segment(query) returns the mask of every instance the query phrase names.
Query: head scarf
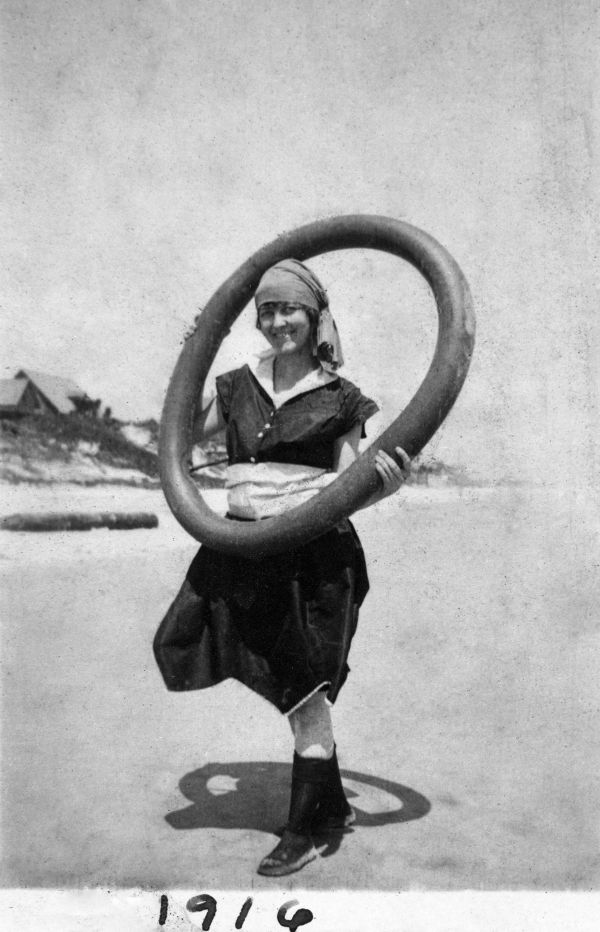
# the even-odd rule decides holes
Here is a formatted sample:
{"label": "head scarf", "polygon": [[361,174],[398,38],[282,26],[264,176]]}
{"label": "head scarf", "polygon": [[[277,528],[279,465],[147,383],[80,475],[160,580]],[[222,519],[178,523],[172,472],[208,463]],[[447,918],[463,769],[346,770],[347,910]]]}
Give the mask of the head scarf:
{"label": "head scarf", "polygon": [[258,310],[262,304],[269,302],[285,302],[301,304],[317,313],[317,322],[313,352],[327,371],[333,372],[343,365],[343,357],[341,343],[335,322],[329,308],[327,293],[314,273],[299,261],[294,259],[285,259],[267,270],[260,280],[255,295],[255,302]]}

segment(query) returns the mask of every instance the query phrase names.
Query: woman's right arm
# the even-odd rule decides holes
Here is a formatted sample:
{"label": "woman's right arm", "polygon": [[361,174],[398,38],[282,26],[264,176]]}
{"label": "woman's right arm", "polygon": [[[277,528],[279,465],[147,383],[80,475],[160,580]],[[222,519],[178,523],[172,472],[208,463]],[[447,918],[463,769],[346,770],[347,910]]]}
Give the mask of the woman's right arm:
{"label": "woman's right arm", "polygon": [[192,433],[192,439],[193,443],[197,443],[206,440],[225,429],[226,425],[216,395],[205,408],[196,413],[193,424]]}

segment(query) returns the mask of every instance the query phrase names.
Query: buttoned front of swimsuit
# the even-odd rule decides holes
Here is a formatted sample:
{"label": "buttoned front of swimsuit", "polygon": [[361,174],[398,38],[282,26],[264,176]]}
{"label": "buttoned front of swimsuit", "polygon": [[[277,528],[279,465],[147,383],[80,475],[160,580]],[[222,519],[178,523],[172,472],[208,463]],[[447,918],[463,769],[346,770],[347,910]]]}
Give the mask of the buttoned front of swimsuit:
{"label": "buttoned front of swimsuit", "polygon": [[229,464],[244,462],[269,462],[295,463],[330,469],[334,466],[335,441],[358,424],[362,424],[379,409],[377,405],[350,382],[339,377],[293,397],[276,409],[272,399],[247,365],[218,377],[216,381],[218,402],[227,425],[226,439]]}

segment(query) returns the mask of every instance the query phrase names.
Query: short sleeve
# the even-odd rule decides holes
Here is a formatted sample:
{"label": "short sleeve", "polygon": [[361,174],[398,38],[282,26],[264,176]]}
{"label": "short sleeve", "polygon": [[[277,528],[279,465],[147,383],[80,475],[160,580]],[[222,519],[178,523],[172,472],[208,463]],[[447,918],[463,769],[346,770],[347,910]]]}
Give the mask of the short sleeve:
{"label": "short sleeve", "polygon": [[359,423],[361,426],[361,438],[367,437],[364,425],[367,420],[379,411],[379,407],[374,400],[363,395],[358,387],[349,382],[345,382],[343,387],[344,393],[344,412],[345,428],[348,432]]}
{"label": "short sleeve", "polygon": [[216,377],[216,389],[217,399],[221,413],[225,422],[228,423],[233,391],[233,384],[236,370],[232,370]]}

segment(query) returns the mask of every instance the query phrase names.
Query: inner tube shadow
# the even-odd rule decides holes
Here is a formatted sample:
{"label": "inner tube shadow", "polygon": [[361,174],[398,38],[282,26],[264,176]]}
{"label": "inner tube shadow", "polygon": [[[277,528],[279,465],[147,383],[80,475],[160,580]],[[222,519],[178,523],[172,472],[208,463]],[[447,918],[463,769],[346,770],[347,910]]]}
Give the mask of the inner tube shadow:
{"label": "inner tube shadow", "polygon": [[[166,814],[165,819],[172,828],[179,830],[214,828],[251,830],[274,834],[287,819],[291,768],[289,764],[262,761],[247,762],[210,763],[185,775],[179,782],[179,789],[192,804]],[[357,818],[353,828],[367,828],[411,821],[425,816],[431,808],[429,800],[418,791],[384,778],[349,770],[341,770],[347,796],[355,810]],[[324,856],[334,853],[340,847],[342,832],[328,841]]]}

